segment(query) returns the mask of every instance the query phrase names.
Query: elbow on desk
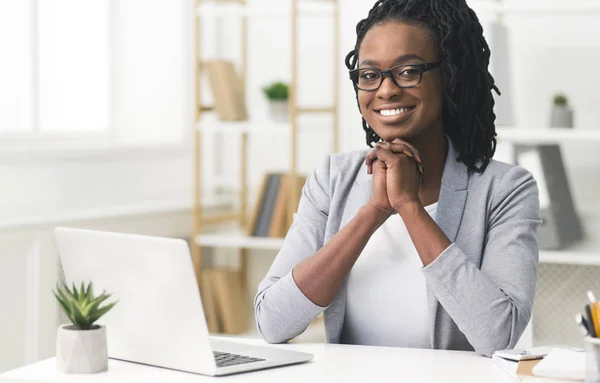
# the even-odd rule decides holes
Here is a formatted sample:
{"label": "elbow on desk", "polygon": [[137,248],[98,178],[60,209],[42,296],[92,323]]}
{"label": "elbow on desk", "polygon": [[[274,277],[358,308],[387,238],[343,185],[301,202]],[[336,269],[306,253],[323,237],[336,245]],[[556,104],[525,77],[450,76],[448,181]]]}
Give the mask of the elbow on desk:
{"label": "elbow on desk", "polygon": [[268,343],[273,344],[278,344],[285,343],[293,339],[293,336],[291,337],[284,332],[273,328],[270,326],[261,326],[261,322],[257,319],[257,324],[258,330],[263,339]]}
{"label": "elbow on desk", "polygon": [[495,351],[509,348],[507,343],[498,343],[498,345],[485,345],[477,347],[475,347],[475,352],[481,355],[489,358],[493,355]]}
{"label": "elbow on desk", "polygon": [[255,309],[255,319],[257,328],[261,336],[267,343],[276,344],[285,343],[294,338],[294,334],[290,336],[289,331],[286,331],[285,326],[277,325],[278,321],[274,318],[269,318],[269,314],[261,310],[260,304]]}
{"label": "elbow on desk", "polygon": [[491,357],[495,351],[514,348],[523,333],[524,328],[515,330],[514,324],[509,331],[502,329],[498,329],[490,332],[483,338],[481,342],[476,342],[472,343],[475,351],[479,354],[487,357]]}

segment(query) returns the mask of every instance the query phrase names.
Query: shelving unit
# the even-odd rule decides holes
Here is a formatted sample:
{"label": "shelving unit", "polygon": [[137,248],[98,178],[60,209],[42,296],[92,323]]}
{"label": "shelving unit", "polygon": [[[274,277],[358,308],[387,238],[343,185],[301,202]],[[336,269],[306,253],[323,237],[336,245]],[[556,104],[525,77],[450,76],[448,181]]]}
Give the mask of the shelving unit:
{"label": "shelving unit", "polygon": [[239,231],[230,233],[208,234],[201,234],[196,237],[196,244],[208,247],[230,248],[237,249],[277,250],[279,250],[283,245],[284,238],[272,238],[249,236]]}
{"label": "shelving unit", "polygon": [[600,143],[600,131],[595,129],[561,128],[527,128],[529,129],[514,127],[500,127],[496,129],[498,136],[498,140],[504,142],[509,142],[513,144],[521,144],[525,145],[532,144],[550,144],[575,142],[586,143]]}
{"label": "shelving unit", "polygon": [[[197,122],[196,128],[199,133],[216,133],[235,134],[248,133],[254,135],[271,135],[290,134],[293,130],[289,123],[273,121],[265,119],[263,120],[255,120],[238,122],[230,121],[220,121],[215,118],[204,118]],[[303,117],[312,117],[307,121],[302,121],[299,125],[296,133],[301,134],[307,132],[321,132],[325,129],[330,128],[332,122],[328,121],[317,115],[307,115]],[[315,116],[321,118],[314,118]]]}
{"label": "shelving unit", "polygon": [[[196,0],[194,20],[195,70],[195,106],[193,173],[194,184],[193,207],[193,231],[192,256],[199,286],[202,282],[203,247],[239,249],[240,260],[239,277],[242,286],[246,285],[247,249],[278,250],[284,239],[246,236],[244,229],[248,223],[249,189],[247,162],[249,149],[248,142],[250,137],[269,135],[284,135],[289,143],[289,156],[290,166],[288,171],[291,181],[288,204],[290,209],[295,211],[299,199],[298,174],[299,135],[305,132],[322,132],[327,126],[332,134],[332,152],[338,151],[338,115],[339,103],[337,93],[339,86],[338,66],[341,61],[337,54],[340,50],[338,0],[280,0],[248,4],[246,0],[219,1]],[[269,19],[274,20],[290,19],[291,75],[289,99],[290,121],[286,123],[264,120],[255,120],[235,122],[219,121],[209,107],[203,104],[201,96],[201,66],[203,59],[200,43],[202,30],[201,23],[206,18],[231,18],[241,23],[241,49],[242,89],[246,89],[246,80],[248,76],[248,21]],[[309,107],[298,105],[298,42],[298,21],[305,16],[316,17],[326,17],[332,20],[334,65],[331,69],[333,74],[333,99],[331,104],[324,107]],[[237,135],[241,141],[240,174],[237,184],[238,209],[208,216],[202,203],[205,184],[201,172],[203,159],[201,148],[202,137],[209,134],[226,134]],[[238,229],[212,234],[207,233],[208,226],[233,223]],[[304,117],[319,116],[318,122],[304,125]],[[229,180],[217,179],[216,184],[231,186]],[[322,116],[327,116],[328,120],[324,121]]]}

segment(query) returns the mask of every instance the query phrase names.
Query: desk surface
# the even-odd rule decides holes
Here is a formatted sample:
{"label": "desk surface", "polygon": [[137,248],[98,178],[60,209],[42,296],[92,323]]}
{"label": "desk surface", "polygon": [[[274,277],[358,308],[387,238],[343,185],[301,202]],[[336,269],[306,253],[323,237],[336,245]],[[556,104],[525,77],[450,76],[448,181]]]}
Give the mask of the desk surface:
{"label": "desk surface", "polygon": [[[186,383],[212,381],[235,382],[339,382],[369,382],[403,381],[432,383],[439,382],[456,382],[467,383],[471,382],[506,383],[513,382],[512,378],[490,359],[468,352],[358,346],[323,344],[287,344],[274,346],[308,352],[315,355],[314,360],[308,363],[215,378],[179,372],[113,360],[109,360],[109,372],[92,375],[65,375],[57,372],[55,358],[49,359],[1,374],[0,378],[11,378],[47,382],[121,383],[140,382],[151,383],[155,382]],[[235,339],[242,342],[264,344],[262,341]]]}

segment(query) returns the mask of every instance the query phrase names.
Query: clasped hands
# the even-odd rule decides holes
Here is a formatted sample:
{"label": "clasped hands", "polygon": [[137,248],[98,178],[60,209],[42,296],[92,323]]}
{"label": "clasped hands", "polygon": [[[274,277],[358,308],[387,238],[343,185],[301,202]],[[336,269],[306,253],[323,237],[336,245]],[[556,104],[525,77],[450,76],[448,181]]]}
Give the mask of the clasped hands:
{"label": "clasped hands", "polygon": [[399,212],[402,206],[419,201],[418,191],[424,175],[424,166],[419,153],[414,147],[405,141],[398,139],[391,142],[379,142],[366,157],[366,162],[368,174],[372,174],[372,191],[369,204],[391,215]]}

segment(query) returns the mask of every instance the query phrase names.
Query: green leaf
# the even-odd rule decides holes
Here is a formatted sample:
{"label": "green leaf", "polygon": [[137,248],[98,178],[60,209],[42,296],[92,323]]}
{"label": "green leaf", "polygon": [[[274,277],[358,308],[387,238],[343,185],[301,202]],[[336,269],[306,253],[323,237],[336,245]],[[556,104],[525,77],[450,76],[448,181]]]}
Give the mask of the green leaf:
{"label": "green leaf", "polygon": [[74,283],[73,286],[73,290],[71,290],[65,283],[64,285],[64,289],[69,296],[70,296],[72,301],[78,301],[78,295],[77,288],[76,290]]}
{"label": "green leaf", "polygon": [[89,304],[84,307],[83,308],[83,314],[87,317],[91,314],[93,314],[98,308],[100,304],[110,297],[111,296],[103,293],[102,295],[92,300]]}
{"label": "green leaf", "polygon": [[86,289],[85,288],[84,282],[82,280],[79,292],[79,299],[80,305],[83,305],[85,301],[86,297],[85,293]]}
{"label": "green leaf", "polygon": [[66,294],[64,293],[63,288],[59,287],[61,286],[57,284],[57,292],[60,298],[66,303],[68,303],[70,300]]}
{"label": "green leaf", "polygon": [[68,317],[70,314],[70,309],[67,300],[62,298],[55,292],[53,292],[54,295],[58,301],[64,312]]}
{"label": "green leaf", "polygon": [[117,301],[114,302],[109,304],[99,309],[90,315],[89,320],[90,326],[105,314],[111,309],[119,302]]}
{"label": "green leaf", "polygon": [[90,327],[90,323],[89,319],[84,317],[79,308],[75,303],[71,302],[70,306],[72,314],[72,318],[71,318],[73,323],[78,329],[83,330],[88,330]]}
{"label": "green leaf", "polygon": [[90,299],[91,300],[93,298],[94,294],[93,289],[93,285],[91,281],[90,281],[88,285],[88,288],[86,294]]}
{"label": "green leaf", "polygon": [[289,85],[281,81],[277,81],[263,87],[263,91],[266,97],[270,100],[281,100],[279,101],[287,100],[289,96]]}

